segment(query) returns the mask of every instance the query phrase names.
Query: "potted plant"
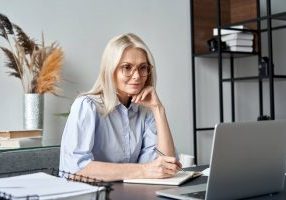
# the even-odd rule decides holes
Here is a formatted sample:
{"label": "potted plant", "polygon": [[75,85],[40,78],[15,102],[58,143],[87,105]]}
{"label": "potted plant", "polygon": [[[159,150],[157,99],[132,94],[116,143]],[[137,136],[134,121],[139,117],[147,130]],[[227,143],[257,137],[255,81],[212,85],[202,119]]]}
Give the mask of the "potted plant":
{"label": "potted plant", "polygon": [[62,79],[60,74],[63,62],[63,52],[59,45],[55,42],[50,45],[45,45],[43,33],[41,43],[37,43],[32,39],[17,25],[13,23],[4,15],[0,13],[0,36],[6,41],[6,45],[0,47],[7,59],[5,66],[10,68],[9,75],[20,79],[24,92],[24,129],[37,129],[43,127],[43,109],[44,93],[51,93],[58,96],[59,89],[56,84]]}

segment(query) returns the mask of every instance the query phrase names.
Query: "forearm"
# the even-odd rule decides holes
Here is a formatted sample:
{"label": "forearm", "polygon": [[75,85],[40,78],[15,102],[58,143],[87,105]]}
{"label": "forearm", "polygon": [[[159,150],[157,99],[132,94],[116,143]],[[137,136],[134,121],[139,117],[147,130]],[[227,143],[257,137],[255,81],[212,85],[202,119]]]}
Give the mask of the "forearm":
{"label": "forearm", "polygon": [[143,168],[144,170],[144,164],[138,164],[128,163],[124,164],[118,163],[111,163],[95,161],[91,161],[85,168],[76,173],[81,175],[86,176],[100,180],[107,181],[112,181],[128,179],[133,178],[142,178],[144,177],[144,173]]}
{"label": "forearm", "polygon": [[173,140],[172,136],[167,119],[165,111],[165,109],[161,104],[152,109],[155,118],[157,129],[157,138],[158,136],[157,148],[161,151],[166,155],[175,157],[176,153],[175,154],[175,149]]}

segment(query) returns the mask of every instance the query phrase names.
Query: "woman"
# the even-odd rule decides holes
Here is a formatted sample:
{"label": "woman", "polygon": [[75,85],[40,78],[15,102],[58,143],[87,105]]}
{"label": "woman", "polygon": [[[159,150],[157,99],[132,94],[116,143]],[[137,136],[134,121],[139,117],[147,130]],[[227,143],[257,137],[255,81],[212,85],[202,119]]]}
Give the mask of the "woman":
{"label": "woman", "polygon": [[[60,170],[67,171],[102,180],[107,181],[119,180],[137,178],[161,178],[173,176],[177,172],[181,165],[176,158],[174,145],[164,108],[159,99],[154,88],[156,76],[154,60],[148,48],[142,40],[134,34],[129,33],[118,36],[110,40],[105,49],[102,57],[101,66],[98,79],[91,90],[77,98],[73,104],[62,137],[60,163]],[[160,156],[154,151],[155,147],[167,156]]]}

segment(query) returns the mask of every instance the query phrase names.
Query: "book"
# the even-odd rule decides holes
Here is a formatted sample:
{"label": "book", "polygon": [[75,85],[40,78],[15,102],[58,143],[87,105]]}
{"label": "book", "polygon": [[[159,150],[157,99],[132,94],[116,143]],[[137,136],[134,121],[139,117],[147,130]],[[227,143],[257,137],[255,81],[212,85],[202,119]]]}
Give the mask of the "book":
{"label": "book", "polygon": [[247,46],[252,47],[253,43],[253,40],[247,40],[235,39],[233,40],[229,40],[225,41],[227,46]]}
{"label": "book", "polygon": [[35,173],[5,178],[0,178],[0,196],[4,194],[10,199],[27,199],[28,195],[30,199],[42,199],[40,200],[51,199],[59,199],[74,200],[79,199],[83,200],[98,199],[102,200],[105,199],[105,188],[98,186],[94,186],[84,183],[71,181],[64,178],[56,177],[42,172]]}
{"label": "book", "polygon": [[169,185],[180,185],[188,180],[199,176],[202,175],[201,172],[189,171],[180,171],[174,176],[169,178],[155,179],[127,179],[123,180],[124,183],[128,183],[145,184],[150,184]]}
{"label": "book", "polygon": [[42,136],[42,129],[37,129],[33,130],[16,130],[4,131],[0,131],[0,138],[16,138],[33,137],[37,137]]}
{"label": "book", "polygon": [[253,52],[253,48],[252,47],[238,46],[230,46],[229,49],[231,51],[247,52]]}
{"label": "book", "polygon": [[254,39],[254,35],[251,33],[246,33],[240,32],[242,33],[235,33],[221,36],[221,41],[225,42],[224,41],[239,39],[246,40],[252,40]]}
{"label": "book", "polygon": [[[238,33],[242,32],[244,30],[238,31],[240,30],[233,30],[225,29],[221,29],[221,35],[225,35],[229,34]],[[230,28],[240,29],[244,29],[245,27],[242,25],[238,25],[236,26],[231,26]],[[218,34],[218,28],[214,28],[213,31],[213,36],[217,36]]]}
{"label": "book", "polygon": [[42,137],[33,137],[29,138],[11,138],[13,139],[7,138],[0,138],[0,149],[6,149],[17,148],[32,147],[41,146],[42,144]]}

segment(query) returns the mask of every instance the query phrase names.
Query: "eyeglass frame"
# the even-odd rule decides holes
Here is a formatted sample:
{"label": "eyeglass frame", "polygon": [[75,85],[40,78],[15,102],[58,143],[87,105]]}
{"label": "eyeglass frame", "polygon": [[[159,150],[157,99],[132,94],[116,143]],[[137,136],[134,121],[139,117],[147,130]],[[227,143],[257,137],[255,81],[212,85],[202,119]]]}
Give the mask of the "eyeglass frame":
{"label": "eyeglass frame", "polygon": [[[135,66],[129,63],[126,63],[124,64],[120,66],[119,67],[120,71],[121,70],[122,75],[124,75],[126,77],[132,77],[134,74],[136,70],[137,70],[140,77],[146,77],[151,74],[152,69],[153,71],[153,66],[147,63],[147,64],[149,68],[149,69],[148,73],[144,76],[141,75],[139,69],[142,64]],[[125,64],[130,65],[132,66],[130,75],[126,75],[123,71],[124,69],[124,65],[127,65]]]}

